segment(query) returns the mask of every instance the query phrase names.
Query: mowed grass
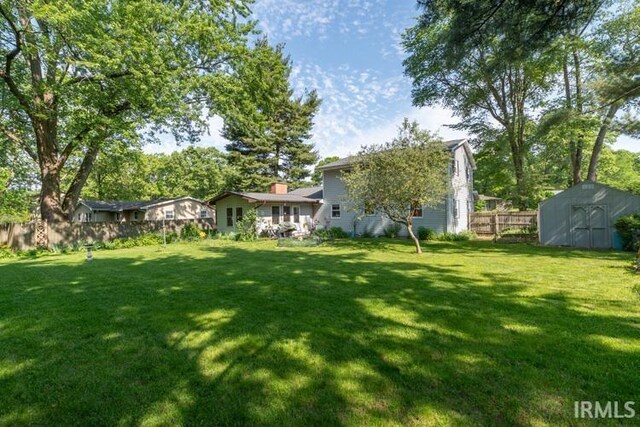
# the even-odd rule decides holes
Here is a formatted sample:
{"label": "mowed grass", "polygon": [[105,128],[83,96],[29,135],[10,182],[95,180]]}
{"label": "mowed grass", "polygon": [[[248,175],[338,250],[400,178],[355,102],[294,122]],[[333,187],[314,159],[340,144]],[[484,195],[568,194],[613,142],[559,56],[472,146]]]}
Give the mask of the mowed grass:
{"label": "mowed grass", "polygon": [[428,244],[422,257],[412,253],[412,245],[404,241],[366,240],[341,242],[316,248],[276,248],[273,241],[242,243],[219,241],[97,252],[93,263],[85,263],[83,253],[0,262],[0,425],[442,425],[575,425],[573,401],[640,401],[640,299],[633,290],[640,278],[627,269],[632,257],[626,253],[577,251],[483,242]]}

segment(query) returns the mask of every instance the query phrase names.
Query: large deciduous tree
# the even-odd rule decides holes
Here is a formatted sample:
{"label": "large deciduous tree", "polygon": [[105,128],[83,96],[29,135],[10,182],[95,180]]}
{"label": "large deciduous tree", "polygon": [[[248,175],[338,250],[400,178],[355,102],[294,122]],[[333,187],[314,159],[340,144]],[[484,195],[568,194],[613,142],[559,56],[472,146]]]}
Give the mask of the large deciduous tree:
{"label": "large deciduous tree", "polygon": [[301,182],[310,175],[309,169],[317,160],[317,154],[310,142],[313,119],[319,108],[321,102],[314,90],[302,96],[296,96],[290,85],[291,64],[289,58],[284,56],[282,44],[275,47],[270,46],[265,38],[257,42],[254,50],[256,54],[238,69],[239,78],[245,86],[241,96],[235,100],[238,106],[236,115],[225,122],[222,135],[231,142],[226,147],[229,153],[229,163],[238,169],[241,178],[236,189],[261,191],[273,180],[284,180],[292,183]]}
{"label": "large deciduous tree", "polygon": [[381,145],[374,145],[363,148],[354,159],[351,169],[343,175],[351,210],[359,212],[370,211],[378,211],[394,222],[405,226],[415,245],[416,253],[422,253],[420,242],[413,232],[413,219],[415,211],[424,207],[432,207],[442,204],[449,190],[448,177],[448,168],[450,161],[450,154],[441,142],[419,128],[416,122],[410,123],[406,118],[399,130],[398,136],[391,141]]}
{"label": "large deciduous tree", "polygon": [[[234,79],[228,77],[247,54],[246,37],[254,25],[246,19],[249,13],[245,0],[205,1],[101,0],[5,0],[0,3],[0,99],[0,135],[22,148],[38,165],[41,184],[40,206],[42,218],[46,220],[68,219],[74,208],[103,144],[110,141],[136,141],[141,133],[150,139],[162,131],[170,131],[180,140],[193,140],[207,124],[203,112],[223,114],[234,101],[225,96]],[[63,180],[69,184],[61,187]]]}
{"label": "large deciduous tree", "polygon": [[473,47],[464,58],[452,58],[446,47],[452,19],[426,25],[420,24],[408,30],[405,36],[405,46],[411,55],[405,60],[406,73],[413,79],[413,103],[420,106],[440,103],[452,109],[461,120],[458,127],[477,134],[490,132],[494,129],[499,129],[504,141],[510,149],[511,162],[515,177],[516,190],[513,198],[517,206],[523,209],[527,207],[527,193],[529,185],[526,160],[531,147],[527,134],[532,112],[538,105],[546,85],[546,74],[532,63],[523,61],[505,62],[498,55],[497,45],[493,43]]}

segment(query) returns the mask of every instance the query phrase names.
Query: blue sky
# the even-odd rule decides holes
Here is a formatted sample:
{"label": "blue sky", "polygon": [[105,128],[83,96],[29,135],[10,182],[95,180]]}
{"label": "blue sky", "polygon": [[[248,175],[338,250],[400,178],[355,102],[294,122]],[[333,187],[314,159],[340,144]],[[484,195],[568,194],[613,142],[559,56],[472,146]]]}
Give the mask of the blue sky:
{"label": "blue sky", "polygon": [[[333,155],[343,156],[358,151],[362,145],[385,142],[395,135],[397,127],[405,116],[417,120],[421,125],[447,139],[468,136],[462,132],[449,129],[446,125],[458,121],[448,110],[439,107],[415,108],[411,102],[411,82],[403,73],[402,61],[405,56],[400,45],[402,31],[413,24],[418,12],[414,0],[257,0],[253,7],[254,17],[260,21],[259,27],[269,38],[272,43],[284,43],[293,63],[292,84],[300,93],[305,89],[316,89],[324,101],[315,121],[312,140],[322,157]],[[218,135],[223,121],[215,118],[211,123],[210,135],[203,135],[200,145],[224,147],[226,141]],[[616,147],[640,152],[640,141],[624,137],[617,142]],[[161,146],[150,146],[149,151],[173,151],[177,146],[167,139]]]}

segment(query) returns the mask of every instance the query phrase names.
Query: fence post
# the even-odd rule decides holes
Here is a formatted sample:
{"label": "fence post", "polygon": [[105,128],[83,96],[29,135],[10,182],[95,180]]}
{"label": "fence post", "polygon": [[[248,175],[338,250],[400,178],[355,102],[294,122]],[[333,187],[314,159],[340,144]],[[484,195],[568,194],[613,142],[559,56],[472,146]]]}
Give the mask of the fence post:
{"label": "fence post", "polygon": [[499,230],[498,227],[499,223],[498,222],[498,214],[497,209],[494,213],[493,219],[494,237],[494,242],[497,242]]}

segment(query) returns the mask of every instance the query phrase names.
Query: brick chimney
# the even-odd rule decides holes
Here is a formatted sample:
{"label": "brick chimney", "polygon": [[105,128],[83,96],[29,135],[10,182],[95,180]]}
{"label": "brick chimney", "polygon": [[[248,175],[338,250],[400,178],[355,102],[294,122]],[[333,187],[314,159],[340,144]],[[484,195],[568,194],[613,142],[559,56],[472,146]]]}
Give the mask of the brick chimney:
{"label": "brick chimney", "polygon": [[276,182],[271,184],[270,189],[270,193],[275,194],[287,194],[288,192],[288,185],[285,183],[283,183]]}

